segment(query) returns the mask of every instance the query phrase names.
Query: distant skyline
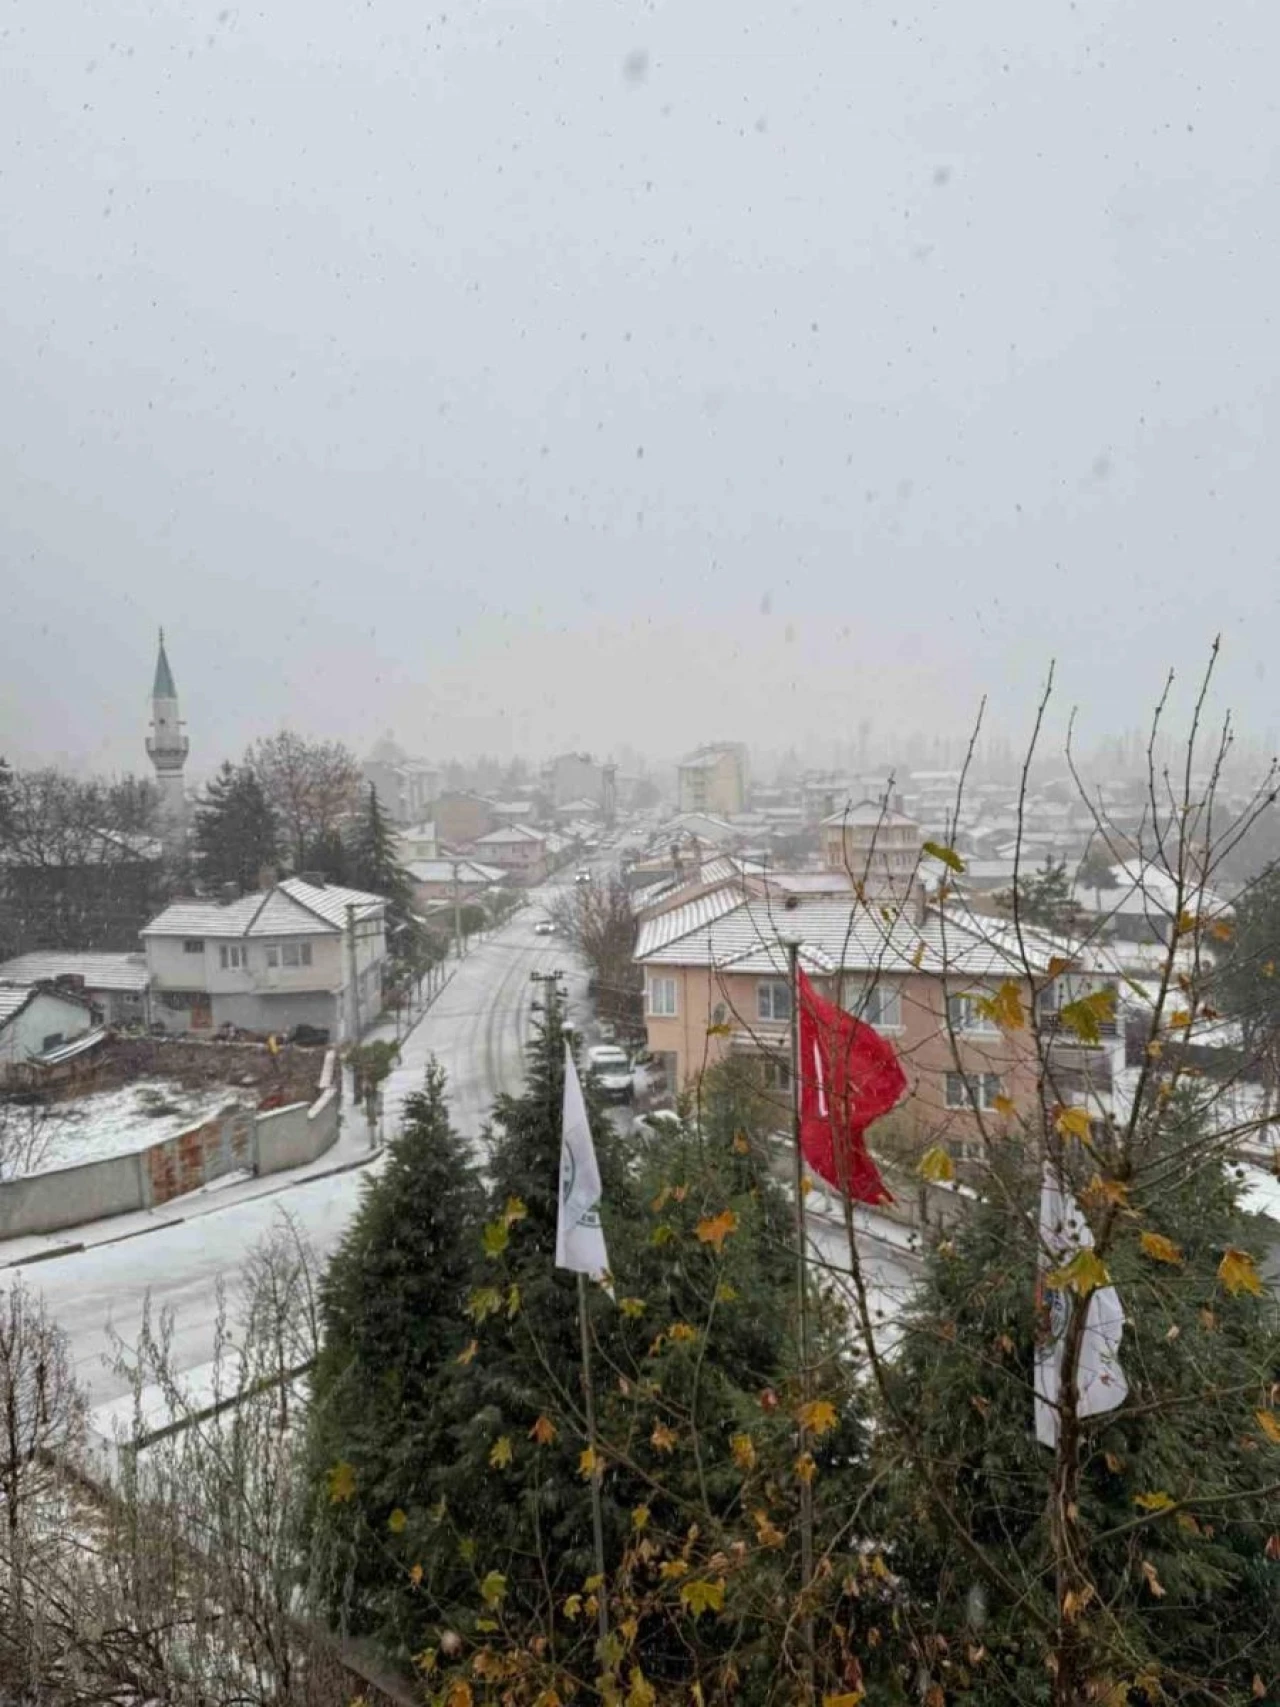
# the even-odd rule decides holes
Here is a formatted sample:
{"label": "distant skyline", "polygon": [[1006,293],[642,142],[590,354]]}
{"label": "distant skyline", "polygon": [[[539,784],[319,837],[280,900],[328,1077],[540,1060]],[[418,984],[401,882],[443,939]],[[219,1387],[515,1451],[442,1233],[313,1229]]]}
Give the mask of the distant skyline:
{"label": "distant skyline", "polygon": [[993,730],[1020,743],[1050,657],[1059,659],[1060,705],[1082,704],[1084,740],[1143,725],[1167,666],[1193,680],[1217,629],[1225,636],[1219,698],[1259,742],[1280,723],[1271,655],[1280,615],[1272,446],[1280,435],[1276,63],[1280,20],[1260,8],[1230,17],[1178,0],[1031,8],[1005,1],[734,6],[567,0],[437,11],[402,0],[282,0],[272,7],[138,8],[128,0],[23,1],[8,22],[0,81],[0,219],[7,261],[0,325],[0,749],[18,761],[140,772],[156,627],[165,624],[198,776],[284,723],[365,749],[386,730],[429,757],[633,746],[661,758],[724,735],[776,753],[877,732],[967,728],[985,691]]}

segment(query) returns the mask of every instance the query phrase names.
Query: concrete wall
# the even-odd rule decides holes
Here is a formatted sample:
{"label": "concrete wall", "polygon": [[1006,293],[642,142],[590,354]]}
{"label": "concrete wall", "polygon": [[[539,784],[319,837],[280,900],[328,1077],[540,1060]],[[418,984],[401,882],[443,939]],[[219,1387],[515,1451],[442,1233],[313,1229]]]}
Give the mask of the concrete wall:
{"label": "concrete wall", "polygon": [[184,1132],[139,1151],[0,1184],[0,1239],[75,1227],[86,1222],[157,1206],[194,1190],[229,1172],[244,1169],[265,1175],[314,1161],[336,1142],[341,1120],[334,1051],[326,1052],[314,1101],[261,1112],[236,1107]]}
{"label": "concrete wall", "polygon": [[245,1030],[261,1033],[287,1032],[300,1023],[335,1031],[338,1024],[339,1006],[337,997],[327,991],[283,994],[215,994],[211,1000],[215,1027],[229,1023]]}

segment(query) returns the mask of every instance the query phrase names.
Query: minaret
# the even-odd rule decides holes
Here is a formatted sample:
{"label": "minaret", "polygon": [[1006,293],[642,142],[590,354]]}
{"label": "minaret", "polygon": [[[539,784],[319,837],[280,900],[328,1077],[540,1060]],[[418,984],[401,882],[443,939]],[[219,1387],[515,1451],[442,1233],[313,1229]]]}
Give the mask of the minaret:
{"label": "minaret", "polygon": [[165,650],[163,629],[161,629],[152,698],[151,733],[146,740],[146,749],[155,769],[160,798],[162,836],[167,852],[180,850],[185,832],[186,812],[183,771],[190,744],[182,730],[177,693]]}

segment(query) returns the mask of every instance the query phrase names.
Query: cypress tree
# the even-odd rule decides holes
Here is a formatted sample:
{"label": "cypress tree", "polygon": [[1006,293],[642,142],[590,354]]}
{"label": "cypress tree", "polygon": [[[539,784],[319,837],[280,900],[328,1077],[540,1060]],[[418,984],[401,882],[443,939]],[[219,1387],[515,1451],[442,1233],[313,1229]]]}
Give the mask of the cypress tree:
{"label": "cypress tree", "polygon": [[275,819],[255,772],[247,766],[236,767],[226,761],[209,783],[195,813],[194,834],[197,867],[202,880],[209,885],[234,884],[244,893],[256,887],[263,869],[273,867],[279,855],[279,838]]}

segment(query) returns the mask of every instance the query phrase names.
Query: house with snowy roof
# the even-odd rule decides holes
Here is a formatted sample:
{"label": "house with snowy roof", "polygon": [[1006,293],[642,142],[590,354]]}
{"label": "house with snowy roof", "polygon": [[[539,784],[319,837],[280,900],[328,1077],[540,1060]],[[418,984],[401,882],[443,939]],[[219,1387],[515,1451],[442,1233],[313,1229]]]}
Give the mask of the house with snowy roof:
{"label": "house with snowy roof", "polygon": [[174,902],[142,929],[142,937],[150,979],[153,1022],[178,1031],[208,1032],[227,1025],[258,1033],[283,1035],[302,1025],[324,1031],[336,1041],[352,1041],[381,1013],[383,977],[387,955],[384,898],[369,893],[301,877],[289,877],[266,890],[226,901],[184,900]]}

